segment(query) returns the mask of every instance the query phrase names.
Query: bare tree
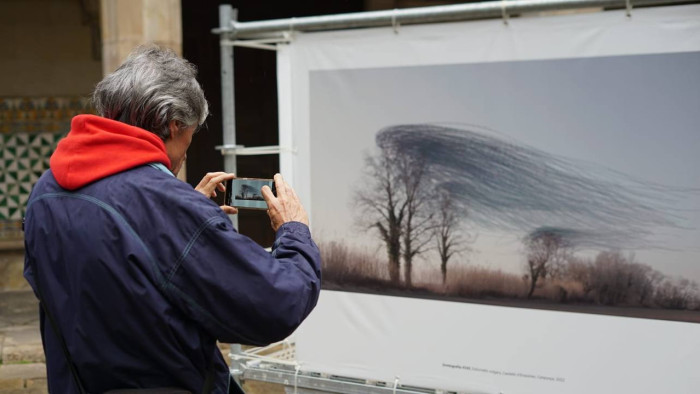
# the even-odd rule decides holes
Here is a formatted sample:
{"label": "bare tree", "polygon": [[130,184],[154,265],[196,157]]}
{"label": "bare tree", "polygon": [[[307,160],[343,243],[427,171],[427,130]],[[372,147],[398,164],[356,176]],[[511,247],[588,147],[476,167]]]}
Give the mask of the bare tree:
{"label": "bare tree", "polygon": [[401,190],[398,169],[398,154],[394,149],[384,148],[377,157],[369,156],[365,157],[365,176],[373,182],[366,184],[363,189],[356,190],[355,201],[359,208],[366,210],[364,215],[358,215],[356,219],[369,228],[376,228],[381,239],[385,244],[387,252],[389,277],[391,282],[398,283],[400,279],[400,266],[401,236],[406,208],[406,199]]}
{"label": "bare tree", "polygon": [[412,283],[412,268],[415,257],[424,252],[432,237],[431,228],[431,220],[432,214],[428,208],[431,197],[428,177],[429,171],[421,157],[407,155],[389,144],[380,146],[380,153],[376,156],[367,156],[365,160],[365,176],[371,181],[362,189],[356,190],[355,203],[367,213],[357,220],[369,228],[376,228],[386,247],[389,264],[389,276],[391,281],[397,284],[400,280],[400,265],[403,258],[405,285],[410,287]]}
{"label": "bare tree", "polygon": [[447,190],[439,190],[436,194],[434,201],[435,206],[435,210],[433,230],[441,263],[442,283],[445,284],[447,276],[447,265],[450,259],[456,254],[469,250],[465,243],[471,241],[464,238],[460,227],[461,220],[466,214],[466,210],[462,209],[455,204],[453,199]]}
{"label": "bare tree", "polygon": [[632,281],[630,275],[631,265],[626,257],[619,251],[603,251],[598,254],[592,267],[592,274],[593,284],[596,291],[596,301],[601,304],[608,305],[615,305],[619,304],[627,299],[632,285]]}
{"label": "bare tree", "polygon": [[554,231],[544,230],[536,230],[525,238],[524,242],[527,249],[527,263],[528,275],[525,276],[530,280],[530,285],[527,297],[531,298],[537,284],[538,280],[547,276],[550,265],[559,265],[564,258],[566,248],[569,246],[562,236]]}
{"label": "bare tree", "polygon": [[624,255],[619,251],[600,251],[594,261],[573,258],[569,259],[566,268],[564,278],[572,279],[581,283],[584,291],[584,297],[599,304],[612,305],[623,303],[630,305],[652,306],[654,294],[658,284],[665,279],[664,275],[647,265],[635,262],[635,254]]}
{"label": "bare tree", "polygon": [[645,306],[651,306],[653,303],[653,297],[656,289],[659,285],[665,278],[665,275],[658,271],[654,270],[648,266],[643,266],[648,268],[647,274],[643,285],[640,292],[640,303]]}
{"label": "bare tree", "polygon": [[634,254],[630,254],[627,258],[628,264],[626,268],[626,273],[628,290],[625,299],[625,301],[631,304],[637,304],[645,306],[650,306],[652,302],[655,287],[663,280],[664,275],[648,265],[635,262]]}
{"label": "bare tree", "polygon": [[410,157],[405,155],[399,157],[397,162],[402,191],[405,196],[405,220],[402,233],[403,245],[404,279],[407,287],[412,287],[412,268],[414,258],[425,251],[428,244],[432,238],[432,214],[429,209],[429,203],[432,197],[427,177],[427,169],[424,160],[420,157]]}
{"label": "bare tree", "polygon": [[588,259],[573,256],[568,259],[568,263],[566,266],[566,278],[571,279],[580,283],[582,287],[584,298],[588,296],[594,289],[592,274],[592,267],[593,263]]}
{"label": "bare tree", "polygon": [[655,300],[658,305],[664,308],[671,309],[677,309],[681,310],[685,309],[692,310],[700,307],[700,294],[698,284],[685,278],[678,278],[674,279],[666,278],[658,287],[655,296]]}

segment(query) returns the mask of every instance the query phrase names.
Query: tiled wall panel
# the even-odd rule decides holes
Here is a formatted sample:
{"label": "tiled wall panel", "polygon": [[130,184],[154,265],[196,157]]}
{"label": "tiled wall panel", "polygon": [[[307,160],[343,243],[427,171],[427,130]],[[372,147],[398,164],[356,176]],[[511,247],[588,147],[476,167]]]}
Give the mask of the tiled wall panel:
{"label": "tiled wall panel", "polygon": [[21,238],[21,222],[31,189],[36,180],[49,168],[49,160],[59,140],[69,132],[71,118],[78,114],[92,112],[87,98],[79,97],[42,97],[40,98],[0,98],[0,240]]}

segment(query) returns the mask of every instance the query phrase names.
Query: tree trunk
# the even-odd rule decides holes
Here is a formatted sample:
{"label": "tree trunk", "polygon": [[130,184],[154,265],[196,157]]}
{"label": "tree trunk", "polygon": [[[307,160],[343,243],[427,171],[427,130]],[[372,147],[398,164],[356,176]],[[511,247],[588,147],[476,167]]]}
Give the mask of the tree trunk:
{"label": "tree trunk", "polygon": [[388,268],[390,281],[393,283],[397,283],[397,285],[400,281],[400,263],[398,259],[398,258],[394,259],[390,259]]}
{"label": "tree trunk", "polygon": [[405,262],[404,267],[404,272],[405,286],[409,288],[412,287],[412,264],[409,262]]}
{"label": "tree trunk", "polygon": [[531,282],[529,291],[527,295],[528,300],[530,298],[534,292],[537,280],[537,276],[533,275],[531,277]]}
{"label": "tree trunk", "polygon": [[391,282],[396,284],[400,283],[400,244],[398,240],[390,243],[388,246],[389,273],[389,277]]}
{"label": "tree trunk", "polygon": [[392,216],[393,221],[389,224],[387,233],[384,239],[387,247],[387,252],[389,264],[389,277],[392,283],[399,284],[400,282],[400,271],[401,245],[400,230],[397,224],[397,220]]}
{"label": "tree trunk", "polygon": [[446,269],[447,261],[444,260],[441,265],[442,278],[442,282],[444,286],[446,283],[446,275],[447,271]]}

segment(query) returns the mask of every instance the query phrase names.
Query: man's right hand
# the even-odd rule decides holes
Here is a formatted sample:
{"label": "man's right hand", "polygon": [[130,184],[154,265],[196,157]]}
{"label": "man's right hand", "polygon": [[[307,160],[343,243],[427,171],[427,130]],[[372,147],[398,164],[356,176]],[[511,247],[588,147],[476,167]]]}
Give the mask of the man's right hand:
{"label": "man's right hand", "polygon": [[267,185],[262,187],[262,194],[268,206],[267,212],[270,218],[273,230],[277,231],[282,224],[292,221],[300,222],[308,226],[308,216],[298,197],[292,187],[288,185],[280,174],[275,174],[274,179],[277,196],[273,195],[272,191]]}
{"label": "man's right hand", "polygon": [[195,188],[195,190],[201,193],[208,198],[217,197],[216,189],[223,193],[225,190],[225,182],[236,177],[233,173],[217,172],[211,172],[206,174]]}
{"label": "man's right hand", "polygon": [[[201,193],[208,198],[216,197],[216,191],[225,192],[225,183],[227,180],[234,179],[235,175],[233,173],[217,172],[210,172],[212,173],[207,173],[195,188],[195,190]],[[232,215],[238,213],[238,209],[231,206],[223,205],[219,207],[227,214]]]}

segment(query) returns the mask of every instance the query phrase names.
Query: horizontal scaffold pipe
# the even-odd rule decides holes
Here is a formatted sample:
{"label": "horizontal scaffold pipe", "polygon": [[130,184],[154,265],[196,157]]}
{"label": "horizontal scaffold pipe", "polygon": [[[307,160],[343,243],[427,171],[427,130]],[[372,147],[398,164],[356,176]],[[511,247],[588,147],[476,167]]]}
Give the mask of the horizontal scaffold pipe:
{"label": "horizontal scaffold pipe", "polygon": [[601,8],[612,9],[616,8],[656,6],[678,4],[698,3],[698,0],[620,0],[501,0],[495,1],[403,9],[329,15],[247,22],[231,21],[230,28],[214,29],[214,33],[225,34],[237,39],[258,39],[279,36],[292,31],[311,31],[334,30],[441,22],[497,18],[528,13],[579,9],[586,8]]}

